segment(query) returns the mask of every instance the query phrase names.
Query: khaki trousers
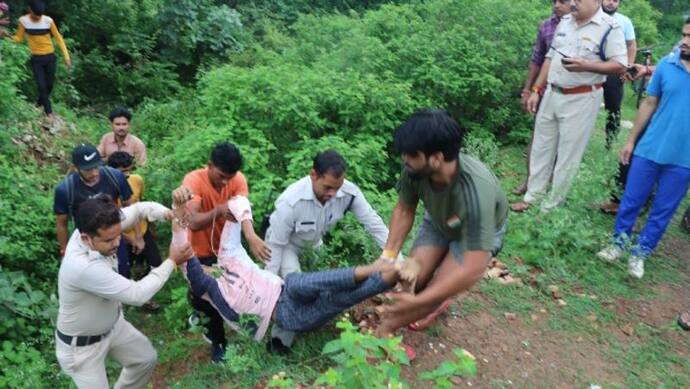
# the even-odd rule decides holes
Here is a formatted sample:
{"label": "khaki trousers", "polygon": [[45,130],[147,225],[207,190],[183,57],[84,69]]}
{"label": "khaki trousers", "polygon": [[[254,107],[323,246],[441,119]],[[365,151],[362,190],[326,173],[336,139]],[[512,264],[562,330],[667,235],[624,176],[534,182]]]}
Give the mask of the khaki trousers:
{"label": "khaki trousers", "polygon": [[[535,129],[530,164],[530,176],[528,182],[528,189],[524,197],[525,201],[531,203],[543,199],[541,206],[542,210],[551,210],[564,202],[577,171],[594,128],[597,116],[602,101],[603,91],[599,89],[588,93],[566,95],[556,92],[549,88],[543,98],[535,122]],[[545,198],[550,176],[552,178],[550,194]]]}
{"label": "khaki trousers", "polygon": [[157,361],[157,354],[148,338],[135,328],[121,314],[112,331],[101,341],[90,345],[79,347],[75,345],[77,339],[73,339],[71,345],[66,344],[56,336],[56,351],[57,359],[63,371],[73,379],[77,387],[81,389],[97,389],[109,387],[105,366],[105,359],[107,355],[121,364],[123,368],[114,388],[145,388],[150,380]]}

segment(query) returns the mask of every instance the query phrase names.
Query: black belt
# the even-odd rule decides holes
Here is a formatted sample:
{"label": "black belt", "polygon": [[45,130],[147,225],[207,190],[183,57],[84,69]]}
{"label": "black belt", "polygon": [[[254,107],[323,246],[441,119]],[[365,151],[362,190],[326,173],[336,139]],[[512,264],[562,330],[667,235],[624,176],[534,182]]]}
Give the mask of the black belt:
{"label": "black belt", "polygon": [[64,334],[58,330],[55,331],[59,339],[68,345],[72,345],[72,340],[76,337],[76,346],[79,347],[90,345],[96,343],[100,341],[108,335],[110,331],[100,335],[92,336],[70,336]]}

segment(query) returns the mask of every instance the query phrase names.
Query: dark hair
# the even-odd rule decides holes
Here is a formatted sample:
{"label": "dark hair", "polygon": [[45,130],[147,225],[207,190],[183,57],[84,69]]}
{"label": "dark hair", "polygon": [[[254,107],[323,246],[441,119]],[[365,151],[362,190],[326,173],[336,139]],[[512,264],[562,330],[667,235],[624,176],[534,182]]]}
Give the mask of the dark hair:
{"label": "dark hair", "polygon": [[221,170],[227,174],[233,174],[241,169],[243,162],[242,156],[238,148],[234,144],[227,142],[222,142],[217,144],[216,144],[210,155],[210,162]]}
{"label": "dark hair", "polygon": [[40,16],[44,14],[45,14],[46,8],[45,4],[43,1],[39,0],[31,0],[28,2],[28,6],[33,14]]}
{"label": "dark hair", "polygon": [[116,169],[129,167],[133,164],[134,158],[131,154],[123,151],[118,151],[113,153],[108,157],[107,161],[107,165],[111,167]]}
{"label": "dark hair", "polygon": [[106,194],[100,194],[81,203],[76,210],[75,219],[76,228],[81,232],[93,236],[98,235],[98,229],[104,228],[108,228],[116,224],[121,222],[121,212],[110,196]]}
{"label": "dark hair", "polygon": [[690,24],[690,17],[689,15],[685,22],[685,24]]}
{"label": "dark hair", "polygon": [[328,173],[335,177],[341,177],[347,170],[347,164],[344,158],[335,150],[326,150],[319,153],[313,158],[313,169],[320,177]]}
{"label": "dark hair", "polygon": [[462,138],[465,131],[445,110],[431,109],[424,109],[413,114],[409,119],[396,129],[394,137],[394,145],[398,153],[402,154],[415,155],[420,151],[424,153],[427,157],[436,152],[442,152],[445,161],[452,161],[457,159],[462,143]]}
{"label": "dark hair", "polygon": [[125,117],[129,123],[130,120],[131,122],[132,114],[132,113],[124,107],[122,106],[116,106],[109,114],[109,121],[111,122],[116,118],[121,117]]}

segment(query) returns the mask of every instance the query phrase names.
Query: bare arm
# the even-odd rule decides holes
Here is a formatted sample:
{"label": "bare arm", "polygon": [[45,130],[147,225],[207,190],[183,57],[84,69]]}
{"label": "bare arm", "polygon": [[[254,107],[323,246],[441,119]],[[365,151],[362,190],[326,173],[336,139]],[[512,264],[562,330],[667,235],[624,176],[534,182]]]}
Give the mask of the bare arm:
{"label": "bare arm", "polygon": [[487,264],[487,260],[490,255],[490,251],[465,251],[463,254],[464,260],[461,266],[446,276],[444,277],[437,277],[422,291],[417,295],[419,305],[432,306],[437,305],[449,297],[456,295],[456,294],[469,288],[477,282],[483,277]]}
{"label": "bare arm", "polygon": [[527,102],[527,106],[526,107],[527,111],[534,114],[537,110],[541,96],[538,91],[542,89],[546,86],[547,82],[548,75],[551,63],[551,58],[546,58],[546,59],[540,70],[539,75],[533,85],[531,94]]}
{"label": "bare arm", "polygon": [[68,221],[69,215],[65,214],[56,214],[56,232],[57,238],[59,245],[59,252],[61,259],[64,255],[68,239]]}
{"label": "bare arm", "polygon": [[541,71],[542,66],[535,64],[534,62],[530,62],[528,69],[528,73],[527,78],[523,87],[523,91],[530,91],[535,82],[540,74],[540,69]]}
{"label": "bare arm", "polygon": [[[188,203],[190,215],[188,227],[194,231],[202,230],[212,225],[214,219],[225,217],[227,213],[227,203],[223,203],[208,212],[200,212],[201,205],[200,201],[193,201]],[[225,211],[223,211],[223,204],[225,207]]]}
{"label": "bare arm", "polygon": [[650,119],[658,107],[659,97],[653,96],[649,96],[644,99],[640,106],[636,115],[635,122],[631,130],[625,146],[621,151],[620,156],[621,163],[625,165],[629,164],[632,153],[636,142],[640,135],[647,126]]}
{"label": "bare arm", "polygon": [[271,258],[271,251],[267,244],[257,235],[254,229],[253,223],[252,219],[248,219],[241,222],[241,228],[245,238],[250,247],[250,251],[252,252],[254,256],[266,262]]}
{"label": "bare arm", "polygon": [[634,40],[626,41],[626,43],[628,62],[629,66],[632,66],[635,62],[637,51],[637,47],[636,40],[632,39]]}
{"label": "bare arm", "polygon": [[391,216],[389,234],[384,249],[385,252],[390,254],[390,259],[394,259],[400,251],[406,238],[410,231],[414,222],[415,212],[417,204],[408,204],[399,200],[398,201]]}

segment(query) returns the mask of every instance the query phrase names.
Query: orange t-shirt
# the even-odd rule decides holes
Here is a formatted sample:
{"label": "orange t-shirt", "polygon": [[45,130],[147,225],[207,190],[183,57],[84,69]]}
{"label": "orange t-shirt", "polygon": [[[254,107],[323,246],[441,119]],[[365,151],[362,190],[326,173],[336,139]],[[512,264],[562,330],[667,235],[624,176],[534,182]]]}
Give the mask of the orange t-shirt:
{"label": "orange t-shirt", "polygon": [[[194,195],[191,202],[200,202],[200,207],[199,212],[209,212],[217,205],[227,201],[231,198],[238,195],[248,197],[248,187],[247,182],[243,174],[239,171],[220,192],[214,188],[208,176],[208,168],[203,168],[192,171],[183,178],[183,185],[189,188]],[[225,222],[225,218],[216,218],[215,223],[205,229],[194,231],[189,228],[189,239],[193,249],[198,257],[206,257],[214,255],[218,252],[222,230]]]}

